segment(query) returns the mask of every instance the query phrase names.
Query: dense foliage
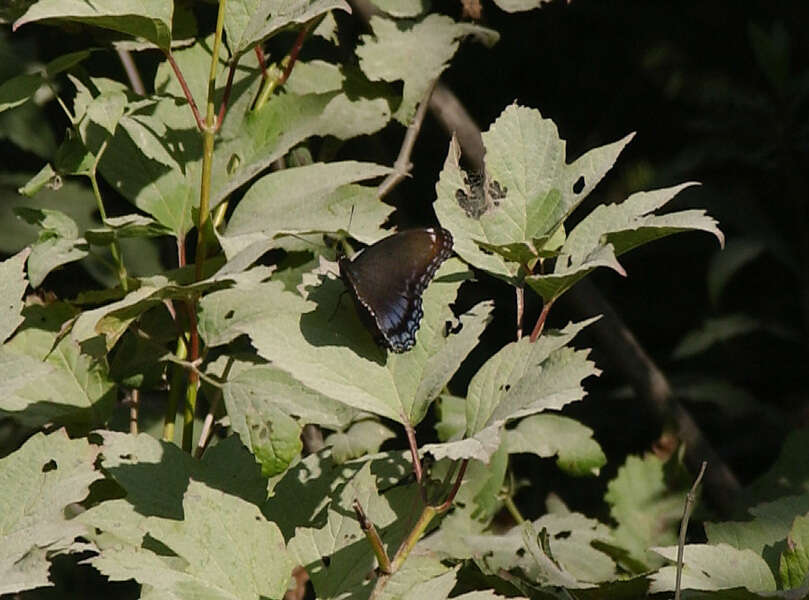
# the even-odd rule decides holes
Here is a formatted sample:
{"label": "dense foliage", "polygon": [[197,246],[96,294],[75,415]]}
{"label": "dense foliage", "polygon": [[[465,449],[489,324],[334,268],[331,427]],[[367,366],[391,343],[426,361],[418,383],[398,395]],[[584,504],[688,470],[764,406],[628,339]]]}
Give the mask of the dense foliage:
{"label": "dense foliage", "polygon": [[[761,378],[777,393],[806,403],[804,378],[774,381],[763,376],[746,387],[737,374],[749,371],[743,353],[711,354],[730,340],[760,332],[779,341],[783,355],[805,356],[809,312],[809,221],[806,220],[804,175],[808,79],[790,71],[790,38],[784,26],[749,26],[747,38],[768,91],[791,126],[773,147],[759,143],[754,158],[741,142],[733,148],[682,144],[683,157],[654,174],[653,165],[628,154],[636,141],[627,129],[570,152],[555,123],[522,96],[520,78],[481,58],[473,69],[447,71],[459,51],[482,57],[531,38],[520,26],[597,15],[602,8],[519,0],[438,8],[418,0],[220,0],[206,4],[163,0],[15,0],[0,9],[0,134],[6,145],[2,187],[2,302],[7,308],[0,317],[0,595],[96,595],[138,598],[634,598],[669,594],[679,585],[685,597],[798,598],[809,592],[809,433],[798,428],[787,437],[789,404],[758,398]],[[705,273],[691,265],[675,277],[665,256],[644,245],[660,238],[686,261],[725,235],[700,202],[724,212],[690,177],[718,164],[775,171],[792,164],[787,179],[799,232],[794,240],[759,226],[731,238],[707,267],[707,298],[717,308],[702,326],[676,329],[667,378],[605,301],[582,281],[612,270],[642,290],[625,308],[630,325],[654,314],[661,279],[701,290]],[[424,314],[413,350],[398,355],[379,348],[344,297],[336,258],[391,234],[390,226],[436,223],[453,233],[455,256],[442,265],[423,295]],[[770,112],[766,95],[713,79],[700,96],[670,78],[659,86],[696,114],[690,124],[716,133]],[[760,257],[771,255],[793,279],[801,300],[781,301],[778,321],[761,306],[722,306],[722,300]],[[770,428],[786,439],[772,465],[765,464],[779,446],[759,439],[763,465],[742,472],[743,490],[734,471],[740,461],[708,440],[726,422],[740,423],[751,436]],[[468,92],[464,77],[497,82],[500,104],[482,135],[442,82],[444,78]],[[686,540],[686,525],[697,498],[697,468],[705,460],[706,507],[700,503]],[[679,401],[709,402],[715,408],[695,419]],[[570,111],[598,113],[598,101],[570,103]],[[642,409],[644,400],[668,423],[663,429]],[[734,106],[710,120],[710,100]],[[622,415],[603,410],[604,402],[624,400]]]}

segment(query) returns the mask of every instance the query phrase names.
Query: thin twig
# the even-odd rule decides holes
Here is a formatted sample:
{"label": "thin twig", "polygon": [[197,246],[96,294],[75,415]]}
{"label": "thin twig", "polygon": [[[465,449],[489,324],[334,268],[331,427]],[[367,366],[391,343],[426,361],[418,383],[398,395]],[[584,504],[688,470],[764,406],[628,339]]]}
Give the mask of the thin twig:
{"label": "thin twig", "polygon": [[131,53],[127,50],[119,47],[116,51],[124,69],[133,91],[140,96],[145,96],[146,94],[145,87],[132,57]]}
{"label": "thin twig", "polygon": [[392,573],[391,566],[391,562],[388,556],[381,539],[373,523],[367,517],[358,499],[355,499],[352,505],[361,528],[369,542],[371,546],[379,564],[379,570],[386,575]]}
{"label": "thin twig", "polygon": [[420,103],[417,111],[405,134],[399,154],[393,166],[394,171],[387,176],[377,189],[377,197],[381,199],[385,196],[397,185],[408,176],[413,166],[410,158],[417,138],[425,117],[429,104],[429,100],[436,85],[437,80],[434,80],[428,88]]}
{"label": "thin twig", "polygon": [[413,468],[417,483],[421,486],[423,475],[421,461],[419,456],[418,445],[415,436],[415,432],[411,424],[406,419],[404,425],[412,458]]}
{"label": "thin twig", "polygon": [[179,82],[191,109],[198,128],[201,132],[205,130],[205,124],[185,79],[170,51],[165,51],[165,55]]}
{"label": "thin twig", "polygon": [[[220,401],[222,397],[222,391],[220,387],[216,387],[216,392],[211,401],[208,413],[207,413],[194,455],[197,459],[201,458],[208,443],[212,429],[213,421]],[[229,357],[226,364],[221,377],[223,381],[227,381],[230,372],[235,361],[233,357]]]}
{"label": "thin twig", "polygon": [[680,593],[681,579],[683,567],[683,557],[686,534],[688,523],[696,501],[696,492],[706,470],[707,462],[703,461],[699,472],[690,490],[687,495],[680,527],[676,570],[675,593],[675,600],[680,600]]}
{"label": "thin twig", "polygon": [[129,391],[130,424],[130,434],[134,435],[138,435],[138,416],[140,401],[140,389],[134,388]]}
{"label": "thin twig", "polygon": [[524,308],[524,288],[521,284],[515,287],[516,303],[516,339],[520,340],[522,336],[522,328]]}

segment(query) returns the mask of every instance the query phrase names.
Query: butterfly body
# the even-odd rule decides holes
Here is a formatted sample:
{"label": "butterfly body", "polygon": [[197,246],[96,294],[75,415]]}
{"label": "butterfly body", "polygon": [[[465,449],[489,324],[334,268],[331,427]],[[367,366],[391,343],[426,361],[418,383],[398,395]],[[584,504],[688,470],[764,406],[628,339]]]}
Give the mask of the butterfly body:
{"label": "butterfly body", "polygon": [[408,351],[415,343],[415,335],[423,315],[421,296],[440,265],[451,255],[453,242],[451,234],[442,228],[424,228],[403,231],[383,239],[360,252],[351,261],[346,257],[338,258],[340,275],[353,299],[361,321],[370,331],[379,345],[398,353]]}

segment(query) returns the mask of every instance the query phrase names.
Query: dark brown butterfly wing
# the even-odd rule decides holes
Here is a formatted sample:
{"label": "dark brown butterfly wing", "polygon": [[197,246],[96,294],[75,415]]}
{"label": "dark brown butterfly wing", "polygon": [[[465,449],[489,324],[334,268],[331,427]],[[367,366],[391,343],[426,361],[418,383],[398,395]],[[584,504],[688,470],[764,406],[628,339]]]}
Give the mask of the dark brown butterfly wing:
{"label": "dark brown butterfly wing", "polygon": [[340,274],[353,298],[362,322],[372,333],[378,344],[396,352],[405,352],[415,345],[415,335],[423,315],[421,296],[440,265],[451,255],[453,242],[451,234],[442,228],[426,228],[403,231],[383,239],[362,251],[352,261],[344,257],[339,259]]}

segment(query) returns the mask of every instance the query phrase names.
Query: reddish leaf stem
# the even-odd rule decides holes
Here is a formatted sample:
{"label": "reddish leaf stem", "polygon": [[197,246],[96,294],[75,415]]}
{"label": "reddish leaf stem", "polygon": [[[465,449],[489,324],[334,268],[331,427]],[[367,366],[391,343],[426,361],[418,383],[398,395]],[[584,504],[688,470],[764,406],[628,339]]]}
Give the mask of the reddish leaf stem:
{"label": "reddish leaf stem", "polygon": [[263,79],[266,79],[268,76],[268,72],[267,72],[265,56],[263,50],[260,45],[256,45],[254,49],[257,57],[262,74]]}
{"label": "reddish leaf stem", "polygon": [[165,54],[182,88],[193,114],[199,130],[204,132],[205,128],[205,124],[184,77],[172,55],[168,50]]}
{"label": "reddish leaf stem", "polygon": [[227,81],[216,122],[216,132],[220,129],[224,120],[230,96],[237,63],[235,58],[230,65]]}
{"label": "reddish leaf stem", "polygon": [[454,499],[458,492],[468,465],[469,459],[464,459],[461,464],[456,480],[445,501],[440,505],[435,508],[438,513],[444,512],[450,508]]}
{"label": "reddish leaf stem", "polygon": [[529,339],[531,343],[534,343],[542,333],[546,319],[554,301],[550,300],[544,304],[541,313],[533,330]]}
{"label": "reddish leaf stem", "polygon": [[294,44],[288,55],[288,59],[282,75],[277,85],[283,85],[287,80],[293,69],[304,41],[307,35],[311,29],[314,21],[309,21],[299,32]]}

